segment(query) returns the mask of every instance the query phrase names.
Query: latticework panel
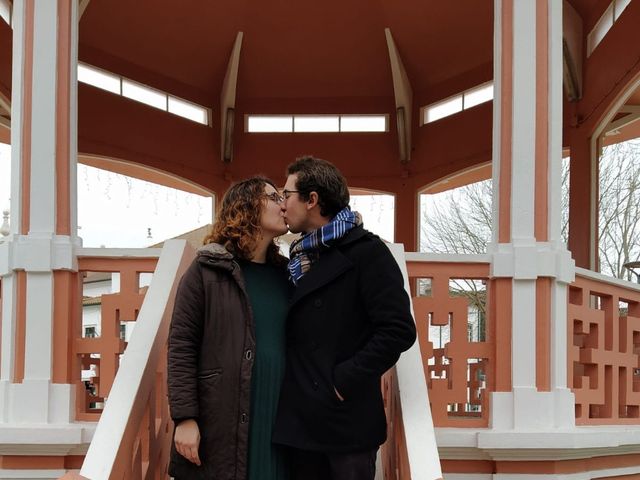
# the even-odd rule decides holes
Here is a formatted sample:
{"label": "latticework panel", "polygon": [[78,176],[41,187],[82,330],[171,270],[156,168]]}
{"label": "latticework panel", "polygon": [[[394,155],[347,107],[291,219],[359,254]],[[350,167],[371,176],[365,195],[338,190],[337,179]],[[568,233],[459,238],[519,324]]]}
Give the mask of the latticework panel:
{"label": "latticework panel", "polygon": [[155,383],[144,405],[144,413],[137,432],[132,429],[125,432],[125,439],[122,444],[122,455],[118,457],[114,470],[121,473],[123,478],[150,479],[169,479],[168,468],[173,424],[170,418],[167,397],[167,376],[166,351],[165,347],[155,375]]}
{"label": "latticework panel", "polygon": [[491,333],[491,314],[487,302],[490,285],[488,264],[472,263],[408,262],[408,269],[413,289],[413,305],[425,375],[428,387],[434,425],[438,427],[487,427],[489,418],[489,396],[494,376],[494,344]]}
{"label": "latticework panel", "polygon": [[600,280],[578,276],[569,289],[568,314],[568,382],[575,395],[576,424],[584,425],[617,424],[637,424],[640,418],[640,291]]}
{"label": "latticework panel", "polygon": [[141,273],[150,273],[154,271],[157,262],[155,258],[92,258],[85,257],[79,259],[80,272],[112,272],[119,273],[120,288],[118,293],[106,294],[101,296],[100,319],[100,335],[95,337],[86,337],[78,330],[73,346],[73,355],[77,359],[78,381],[82,370],[91,370],[93,374],[90,380],[78,383],[76,406],[76,420],[97,421],[99,418],[119,367],[120,357],[125,351],[126,344],[121,335],[121,325],[125,322],[135,322],[144,299],[144,290],[139,287],[139,277]]}

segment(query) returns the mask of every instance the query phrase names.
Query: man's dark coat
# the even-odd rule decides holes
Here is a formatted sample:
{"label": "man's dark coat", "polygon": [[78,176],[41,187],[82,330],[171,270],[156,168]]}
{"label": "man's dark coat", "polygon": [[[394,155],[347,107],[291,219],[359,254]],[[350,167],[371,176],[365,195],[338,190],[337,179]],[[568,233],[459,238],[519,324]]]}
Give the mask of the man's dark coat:
{"label": "man's dark coat", "polygon": [[[353,229],[322,254],[311,270],[302,277],[292,299],[287,322],[287,365],[274,434],[274,442],[305,450],[325,452],[354,452],[378,448],[386,439],[386,423],[380,386],[381,375],[396,363],[400,354],[414,343],[416,334],[408,297],[400,270],[388,248],[380,239],[360,226]],[[341,402],[334,391],[334,386],[345,399]]]}

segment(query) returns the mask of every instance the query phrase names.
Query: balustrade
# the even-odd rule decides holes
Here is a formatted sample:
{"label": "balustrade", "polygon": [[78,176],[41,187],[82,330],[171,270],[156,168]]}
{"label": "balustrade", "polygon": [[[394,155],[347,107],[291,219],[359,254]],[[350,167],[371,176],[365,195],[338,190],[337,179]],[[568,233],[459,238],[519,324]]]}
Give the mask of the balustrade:
{"label": "balustrade", "polygon": [[640,416],[640,288],[635,284],[607,277],[587,270],[577,269],[576,281],[569,287],[568,302],[568,381],[576,399],[576,425],[638,424]]}
{"label": "balustrade", "polygon": [[[492,337],[491,314],[487,300],[490,294],[489,265],[484,259],[472,255],[464,256],[456,261],[448,261],[448,256],[425,255],[421,261],[419,255],[411,254],[414,260],[406,262],[412,290],[414,313],[429,393],[434,424],[439,427],[488,427],[489,411],[488,392],[492,390],[494,375],[494,344]],[[425,259],[441,257],[436,261]]]}
{"label": "balustrade", "polygon": [[387,372],[382,379],[382,390],[386,416],[387,420],[387,440],[381,450],[382,462],[385,480],[401,480],[409,477],[410,471],[406,441],[403,424],[402,411],[396,372],[394,368]]}
{"label": "balustrade", "polygon": [[[436,427],[488,428],[490,415],[489,392],[496,391],[497,379],[512,367],[506,364],[497,369],[496,358],[506,352],[497,352],[496,329],[496,310],[501,301],[498,280],[490,280],[490,264],[486,256],[459,256],[407,254],[407,266],[424,375],[428,386],[433,420]],[[570,285],[568,294],[569,368],[568,382],[576,397],[576,424],[584,425],[637,424],[640,413],[640,287],[578,268],[576,280]],[[167,411],[165,345],[160,355],[146,364],[152,379],[145,383],[147,390],[130,400],[129,421],[121,421],[123,430],[109,476],[125,475],[134,478],[165,477],[171,424]],[[78,419],[98,417],[100,409],[86,399],[98,402],[108,394],[111,385],[115,374],[124,343],[119,336],[119,323],[124,320],[135,320],[143,297],[136,277],[141,272],[153,270],[156,259],[130,260],[119,264],[100,261],[87,257],[80,261],[81,271],[118,271],[121,276],[121,292],[108,296],[102,303],[102,337],[76,339],[74,353],[87,369],[91,363],[101,368],[93,382],[96,388],[95,397],[83,390],[84,409]],[[382,448],[383,466],[387,480],[405,478],[410,470],[396,372],[393,368],[383,377],[382,386],[388,422],[388,441]],[[154,347],[154,352],[164,340],[168,323],[169,305],[165,303]],[[92,462],[101,456],[101,439],[93,448]],[[111,397],[112,414],[117,415],[122,406],[115,406]],[[96,467],[86,464],[87,474]],[[122,380],[119,389],[129,391],[125,387]],[[111,367],[104,368],[108,357]]]}
{"label": "balustrade", "polygon": [[[106,392],[109,396],[81,470],[82,475],[90,479],[151,478],[168,478],[167,470],[171,443],[172,423],[170,419],[167,398],[166,352],[169,327],[175,293],[181,276],[193,259],[194,251],[182,240],[173,240],[165,244],[142,308],[136,305],[141,298],[135,288],[139,288],[135,277],[152,266],[151,261],[131,261],[127,268],[121,268],[121,298],[126,300],[119,312],[111,316],[109,321],[113,322],[139,315],[139,323],[136,327],[121,361],[121,368],[109,384],[113,384],[111,390]],[[107,303],[112,313],[116,303]],[[111,334],[115,335],[119,329],[111,328]],[[101,371],[101,387],[105,380]],[[92,271],[98,265],[90,264]]]}
{"label": "balustrade", "polygon": [[[126,344],[121,333],[121,326],[126,322],[135,322],[143,302],[146,290],[140,287],[140,273],[152,273],[156,267],[157,255],[155,250],[146,250],[148,257],[143,257],[145,250],[138,252],[142,256],[117,258],[117,249],[97,255],[79,257],[79,275],[84,278],[88,272],[102,272],[111,273],[104,279],[109,288],[115,279],[113,274],[119,274],[119,291],[112,293],[103,293],[100,298],[100,335],[86,337],[78,320],[72,320],[76,325],[77,336],[73,341],[73,357],[77,359],[76,419],[84,421],[97,421],[104,407],[104,401],[108,395],[119,366],[121,356],[125,350]],[[81,370],[92,372],[90,378],[83,381],[81,377]],[[83,288],[80,281],[78,288]]]}
{"label": "balustrade", "polygon": [[[471,255],[468,262],[462,255],[454,261],[447,261],[447,255],[408,254],[407,266],[411,282],[414,311],[434,422],[436,427],[487,427],[489,418],[489,392],[496,390],[495,306],[502,300],[495,293],[495,280],[489,280],[489,263],[477,261]],[[568,382],[576,397],[576,425],[637,424],[640,414],[640,287],[633,283],[619,280],[578,268],[576,279],[570,286],[568,297]]]}

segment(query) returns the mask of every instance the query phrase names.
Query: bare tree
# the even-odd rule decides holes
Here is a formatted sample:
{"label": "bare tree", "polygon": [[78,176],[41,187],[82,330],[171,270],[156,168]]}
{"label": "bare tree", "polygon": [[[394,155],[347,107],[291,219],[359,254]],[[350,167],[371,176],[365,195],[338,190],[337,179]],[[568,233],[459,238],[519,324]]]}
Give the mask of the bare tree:
{"label": "bare tree", "polygon": [[[640,260],[640,138],[603,148],[599,171],[599,247],[600,269],[602,273],[631,281],[631,273],[622,266],[629,261]],[[491,179],[446,192],[439,201],[433,201],[422,211],[421,250],[439,253],[465,253],[470,254],[485,253],[487,244],[491,238],[491,198]],[[568,230],[568,216],[569,162],[565,159],[562,165],[562,219],[561,232],[563,240],[567,242]]]}
{"label": "bare tree", "polygon": [[[599,214],[599,251],[601,272],[616,277],[631,280],[631,273],[622,266],[627,262],[640,259],[640,139],[607,147],[603,150],[600,165]],[[420,249],[424,251],[453,254],[486,254],[487,244],[491,239],[492,227],[492,180],[486,180],[440,194],[437,199],[433,197],[423,204]],[[464,297],[469,301],[468,327],[470,340],[483,341],[485,336],[486,300],[486,286],[483,281],[453,278],[450,282],[450,295]],[[568,158],[562,162],[561,229],[562,238],[566,243],[568,235],[568,208],[570,175]],[[449,342],[449,327],[430,326],[430,336],[439,344]],[[420,294],[429,295],[430,282],[424,278],[418,284]]]}
{"label": "bare tree", "polygon": [[[422,213],[423,217],[421,243],[421,249],[439,253],[468,254],[480,254],[486,252],[486,246],[491,238],[492,213],[491,208],[492,188],[490,179],[461,187],[448,193],[443,200],[431,203]],[[450,295],[465,297],[469,303],[468,331],[470,340],[481,341],[485,340],[486,296],[486,286],[483,281],[464,279],[452,279],[450,283]],[[428,282],[423,284],[428,288]]]}
{"label": "bare tree", "polygon": [[421,245],[421,250],[438,253],[467,254],[477,254],[486,253],[486,247],[491,238],[492,213],[491,208],[492,190],[491,179],[467,185],[445,193],[444,197],[439,201],[435,201],[422,210]]}
{"label": "bare tree", "polygon": [[609,146],[604,148],[601,156],[599,172],[599,250],[600,271],[605,274],[628,280],[632,280],[630,271],[624,267],[624,263],[640,260],[640,226],[638,222],[640,218],[640,139],[636,139]]}

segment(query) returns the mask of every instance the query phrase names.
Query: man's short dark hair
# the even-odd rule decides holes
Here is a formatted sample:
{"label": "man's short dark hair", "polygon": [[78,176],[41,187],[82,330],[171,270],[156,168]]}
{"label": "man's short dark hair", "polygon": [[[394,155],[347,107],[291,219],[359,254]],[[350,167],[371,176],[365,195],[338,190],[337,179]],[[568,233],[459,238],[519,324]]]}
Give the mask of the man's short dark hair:
{"label": "man's short dark hair", "polygon": [[332,218],[349,204],[350,197],[346,180],[340,171],[331,162],[311,156],[303,156],[298,158],[287,167],[287,175],[297,175],[296,188],[301,198],[306,202],[309,198],[309,194],[314,191],[318,194],[321,216]]}

